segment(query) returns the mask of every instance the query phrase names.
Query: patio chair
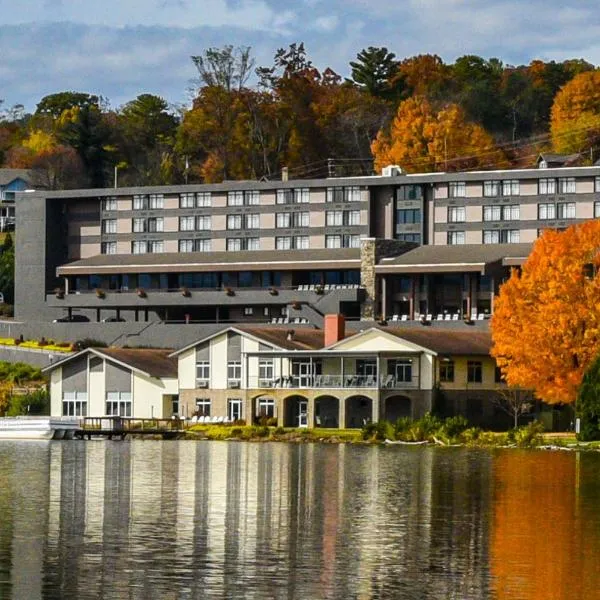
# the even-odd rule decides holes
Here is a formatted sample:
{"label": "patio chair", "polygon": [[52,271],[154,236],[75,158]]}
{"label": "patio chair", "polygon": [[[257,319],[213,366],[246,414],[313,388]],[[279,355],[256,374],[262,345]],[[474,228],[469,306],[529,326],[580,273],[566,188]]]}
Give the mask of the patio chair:
{"label": "patio chair", "polygon": [[454,321],[458,321],[459,319],[459,315],[460,317],[459,313],[456,313],[452,315],[452,320]]}
{"label": "patio chair", "polygon": [[408,321],[408,316],[407,314],[403,314],[402,316],[401,314],[401,321],[406,322],[404,321]]}

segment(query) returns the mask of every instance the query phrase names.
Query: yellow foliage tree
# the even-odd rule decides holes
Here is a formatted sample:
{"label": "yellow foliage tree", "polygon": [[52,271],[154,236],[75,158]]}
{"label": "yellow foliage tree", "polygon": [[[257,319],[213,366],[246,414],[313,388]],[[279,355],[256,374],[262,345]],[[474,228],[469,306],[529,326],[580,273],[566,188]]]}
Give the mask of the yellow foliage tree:
{"label": "yellow foliage tree", "polygon": [[31,132],[26,139],[22,142],[22,146],[33,152],[35,155],[50,151],[56,147],[58,142],[53,134],[40,129],[36,129]]}
{"label": "yellow foliage tree", "polygon": [[600,70],[582,72],[570,81],[556,94],[551,112],[551,134],[553,147],[556,152],[565,153],[574,153],[584,151],[589,147],[591,142],[600,132]]}
{"label": "yellow foliage tree", "polygon": [[426,172],[443,170],[454,171],[471,168],[496,167],[505,166],[506,161],[501,152],[495,149],[492,137],[480,126],[467,121],[463,110],[457,105],[451,104],[438,112],[434,111],[428,100],[422,97],[411,97],[400,104],[389,131],[380,130],[371,147],[375,160],[376,171],[389,164],[397,164],[411,172]]}
{"label": "yellow foliage tree", "polygon": [[492,353],[509,385],[534,390],[537,396],[549,403],[570,403],[574,402],[585,371],[598,354],[600,347],[600,276],[595,274],[600,267],[600,221],[594,220],[570,228],[562,232],[547,230],[536,243],[521,272],[513,270],[510,278],[500,289],[491,323],[493,343]]}

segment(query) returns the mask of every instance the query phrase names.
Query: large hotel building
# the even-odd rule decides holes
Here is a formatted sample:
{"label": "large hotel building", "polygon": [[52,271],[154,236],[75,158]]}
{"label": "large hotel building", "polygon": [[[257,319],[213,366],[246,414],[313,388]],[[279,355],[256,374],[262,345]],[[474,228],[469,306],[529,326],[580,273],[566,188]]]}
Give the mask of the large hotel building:
{"label": "large hotel building", "polygon": [[126,322],[201,323],[249,322],[322,325],[325,313],[342,313],[348,320],[437,321],[485,320],[493,311],[493,297],[512,267],[522,264],[537,237],[545,228],[561,228],[600,216],[600,167],[557,167],[560,161],[540,160],[536,169],[451,173],[407,174],[389,167],[385,176],[260,182],[240,181],[217,184],[21,193],[17,201],[17,231],[15,317],[21,320],[49,321],[56,319],[122,320]]}

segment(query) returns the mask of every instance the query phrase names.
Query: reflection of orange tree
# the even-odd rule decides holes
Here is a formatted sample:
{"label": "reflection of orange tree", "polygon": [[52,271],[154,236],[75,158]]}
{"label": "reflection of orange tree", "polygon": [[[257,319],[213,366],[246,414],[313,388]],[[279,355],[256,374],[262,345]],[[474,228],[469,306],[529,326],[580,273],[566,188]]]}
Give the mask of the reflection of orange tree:
{"label": "reflection of orange tree", "polygon": [[596,569],[600,561],[600,539],[578,510],[577,475],[577,456],[573,454],[538,453],[510,451],[499,454],[494,466],[494,515],[492,523],[490,555],[490,567],[494,597],[498,599],[548,600],[568,598],[597,597]]}

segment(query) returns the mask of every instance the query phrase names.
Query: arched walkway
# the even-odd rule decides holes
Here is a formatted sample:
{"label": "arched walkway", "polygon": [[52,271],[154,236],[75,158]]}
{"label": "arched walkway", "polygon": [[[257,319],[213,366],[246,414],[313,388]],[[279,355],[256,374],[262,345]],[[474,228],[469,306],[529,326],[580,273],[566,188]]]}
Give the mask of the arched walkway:
{"label": "arched walkway", "polygon": [[412,412],[411,399],[405,396],[399,395],[391,396],[385,399],[384,404],[384,414],[383,418],[388,421],[394,423],[399,419],[405,417],[412,417]]}
{"label": "arched walkway", "polygon": [[372,401],[370,398],[363,396],[352,396],[346,399],[346,428],[361,428],[366,424],[372,420]]}
{"label": "arched walkway", "polygon": [[339,428],[339,402],[338,398],[331,396],[320,396],[315,399],[315,427],[334,428]]}
{"label": "arched walkway", "polygon": [[261,424],[268,419],[272,419],[277,417],[277,402],[272,396],[264,395],[256,396],[252,401],[252,408],[253,422],[256,424]]}
{"label": "arched walkway", "polygon": [[308,401],[305,397],[298,395],[293,395],[284,399],[284,427],[308,427]]}

